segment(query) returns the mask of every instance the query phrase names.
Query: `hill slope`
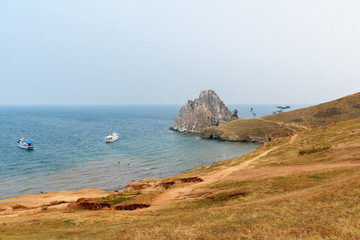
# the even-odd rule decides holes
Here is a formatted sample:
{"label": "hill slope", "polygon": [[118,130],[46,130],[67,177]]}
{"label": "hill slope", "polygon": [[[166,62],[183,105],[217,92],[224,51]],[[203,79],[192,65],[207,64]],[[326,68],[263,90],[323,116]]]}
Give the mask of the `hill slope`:
{"label": "hill slope", "polygon": [[[63,203],[64,208],[41,208],[35,213],[31,206],[17,202],[29,208],[15,209],[12,215],[0,215],[0,239],[127,239],[313,239],[360,239],[360,117],[330,125],[303,131],[290,137],[278,138],[263,145],[254,151],[243,156],[196,169],[183,174],[157,179],[150,179],[130,184],[126,191],[107,197],[92,199],[99,202],[120,201],[125,200],[129,203],[139,203],[150,204],[149,208],[133,211],[111,211],[107,207],[97,211],[80,210],[69,208]],[[195,182],[179,181],[179,179],[195,179],[203,179]]]}
{"label": "hill slope", "polygon": [[243,119],[237,120],[215,127],[205,128],[201,135],[202,138],[226,140],[231,141],[242,141],[265,142],[277,137],[289,136],[307,129],[327,125],[360,117],[360,92],[333,101],[301,109],[278,114],[271,115],[253,119]]}

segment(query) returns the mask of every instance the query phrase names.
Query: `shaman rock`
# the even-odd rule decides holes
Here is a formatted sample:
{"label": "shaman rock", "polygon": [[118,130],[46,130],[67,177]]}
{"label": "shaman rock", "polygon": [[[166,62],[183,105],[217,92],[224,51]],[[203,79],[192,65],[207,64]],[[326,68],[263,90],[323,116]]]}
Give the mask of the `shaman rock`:
{"label": "shaman rock", "polygon": [[202,90],[200,94],[199,98],[194,100],[189,100],[180,110],[177,116],[174,121],[174,126],[169,129],[182,132],[200,132],[204,128],[212,126],[217,126],[231,121],[237,119],[231,111],[227,108],[223,102],[215,92],[214,90]]}

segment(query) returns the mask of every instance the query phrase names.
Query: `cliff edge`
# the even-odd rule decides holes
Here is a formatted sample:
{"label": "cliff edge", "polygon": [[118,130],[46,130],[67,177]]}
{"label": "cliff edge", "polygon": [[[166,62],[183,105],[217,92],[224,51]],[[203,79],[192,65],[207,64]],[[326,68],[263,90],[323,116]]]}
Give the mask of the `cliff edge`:
{"label": "cliff edge", "polygon": [[214,90],[204,90],[200,92],[199,98],[193,100],[189,100],[180,110],[177,116],[174,121],[174,126],[169,129],[181,132],[200,132],[204,128],[213,126],[217,126],[231,121],[237,119],[237,117],[233,116],[233,112],[230,111],[219,97]]}

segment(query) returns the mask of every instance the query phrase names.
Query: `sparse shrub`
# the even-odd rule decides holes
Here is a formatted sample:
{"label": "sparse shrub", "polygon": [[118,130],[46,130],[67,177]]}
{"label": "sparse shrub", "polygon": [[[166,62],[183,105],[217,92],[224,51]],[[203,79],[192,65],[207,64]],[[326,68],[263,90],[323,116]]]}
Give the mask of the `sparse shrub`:
{"label": "sparse shrub", "polygon": [[26,208],[28,207],[18,204],[14,206],[12,206],[12,209],[16,210],[17,209],[28,209]]}
{"label": "sparse shrub", "polygon": [[132,196],[128,197],[122,194],[118,194],[120,195],[106,196],[108,197],[102,197],[103,202],[113,204],[115,204],[123,202],[128,201],[134,198],[134,196]]}
{"label": "sparse shrub", "polygon": [[309,149],[304,149],[299,151],[299,155],[310,154],[326,150],[330,149],[330,146],[327,146],[323,147],[313,147]]}
{"label": "sparse shrub", "polygon": [[250,111],[255,119],[256,116],[256,112],[255,114],[253,107],[251,107]]}
{"label": "sparse shrub", "polygon": [[328,108],[324,110],[316,112],[314,115],[315,118],[329,118],[335,115],[338,115],[342,113],[342,110],[340,108],[336,108],[334,107],[332,108]]}
{"label": "sparse shrub", "polygon": [[227,201],[227,200],[239,198],[247,196],[249,194],[246,192],[241,191],[237,191],[235,192],[226,192],[218,194],[214,196],[209,197],[211,200],[216,202],[219,201]]}
{"label": "sparse shrub", "polygon": [[273,114],[280,113],[281,113],[285,110],[290,108],[290,106],[284,106],[286,107],[282,106],[277,106],[275,107],[279,110],[273,112]]}
{"label": "sparse shrub", "polygon": [[300,118],[295,118],[297,119],[293,119],[292,122],[302,122],[304,120]]}
{"label": "sparse shrub", "polygon": [[309,178],[314,179],[321,179],[325,178],[323,175],[315,174],[308,176]]}
{"label": "sparse shrub", "polygon": [[233,112],[233,115],[232,116],[236,118],[238,118],[238,111],[236,108]]}
{"label": "sparse shrub", "polygon": [[51,203],[50,201],[50,206],[57,205],[64,203],[68,203],[65,201],[52,201]]}
{"label": "sparse shrub", "polygon": [[74,221],[73,219],[69,219],[67,220],[62,221],[66,224],[74,224],[73,220]]}

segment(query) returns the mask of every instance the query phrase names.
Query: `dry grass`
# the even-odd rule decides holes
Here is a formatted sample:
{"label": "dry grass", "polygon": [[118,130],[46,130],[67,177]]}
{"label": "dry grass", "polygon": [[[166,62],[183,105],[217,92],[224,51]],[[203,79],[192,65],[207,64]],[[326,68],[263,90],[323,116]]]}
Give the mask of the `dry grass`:
{"label": "dry grass", "polygon": [[[360,145],[360,120],[359,119],[351,120],[341,123],[335,124],[331,126],[321,127],[311,130],[306,131],[298,135],[297,139],[291,144],[286,145],[286,144],[269,154],[266,159],[261,160],[257,164],[258,167],[263,166],[282,166],[299,165],[323,162],[331,163],[345,161],[360,162],[360,155],[359,151]],[[299,151],[306,150],[312,150],[313,148],[317,149],[321,149],[321,151],[316,151],[310,154],[299,155]],[[277,139],[279,145],[280,144],[286,142],[288,138],[281,139]]]}
{"label": "dry grass", "polygon": [[360,93],[356,93],[333,101],[306,108],[296,110],[278,114],[271,115],[259,118],[251,119],[244,119],[236,120],[226,124],[221,125],[217,127],[211,127],[204,130],[202,137],[218,138],[223,140],[238,141],[256,141],[257,137],[261,141],[281,137],[290,136],[296,133],[312,128],[329,125],[340,122],[358,118],[360,117],[360,109],[359,105],[360,99]]}
{"label": "dry grass", "polygon": [[[38,213],[14,217],[0,215],[0,239],[175,239],[360,239],[360,118],[329,126],[305,131],[290,141],[290,137],[276,139],[241,157],[214,164],[208,167],[196,169],[184,174],[166,178],[166,180],[192,176],[206,176],[253,159],[261,153],[273,149],[269,154],[260,158],[247,168],[207,185],[193,185],[193,190],[190,195],[200,197],[194,201],[175,201],[164,209],[144,209],[131,212],[103,210],[99,211],[47,209]],[[162,191],[148,192],[132,192],[117,196],[131,198],[129,201],[146,201],[150,203],[157,195],[165,193],[174,189],[163,189]],[[310,154],[298,155],[301,149],[319,148],[330,145],[330,148]],[[260,177],[252,172],[271,172],[276,169],[272,174]],[[281,175],[281,169],[286,172],[298,166],[298,170]],[[320,164],[333,167],[319,170]],[[111,202],[117,197],[107,199]]]}

